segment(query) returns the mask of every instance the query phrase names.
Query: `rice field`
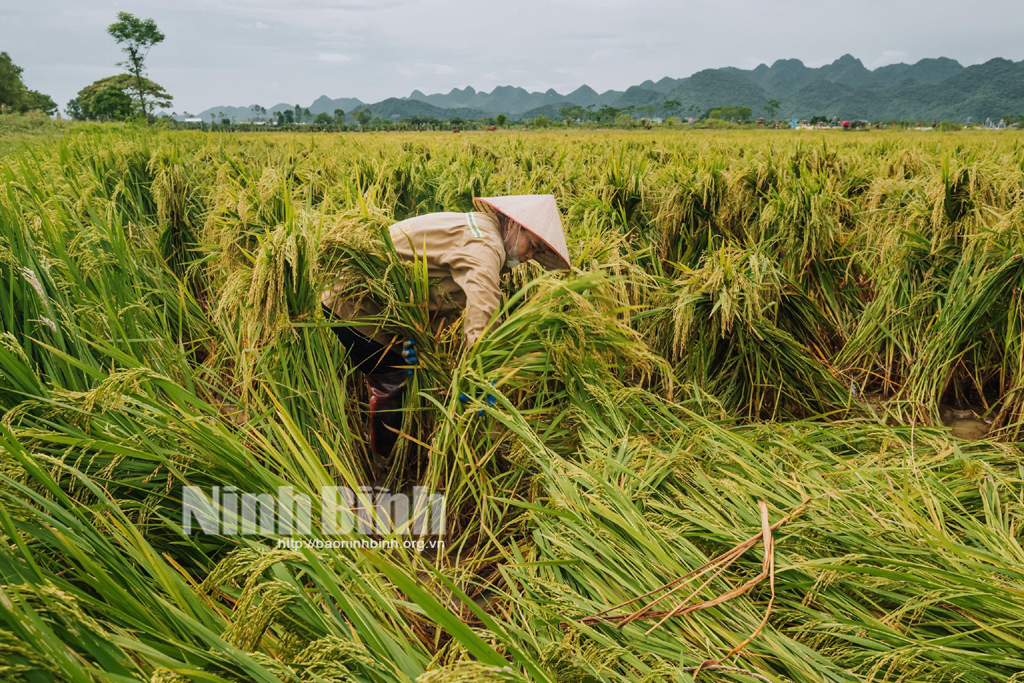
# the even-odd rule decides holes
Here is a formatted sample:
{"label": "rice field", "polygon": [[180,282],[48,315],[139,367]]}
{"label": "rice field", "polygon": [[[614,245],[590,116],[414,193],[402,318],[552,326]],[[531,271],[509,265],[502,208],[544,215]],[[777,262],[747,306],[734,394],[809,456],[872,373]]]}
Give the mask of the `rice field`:
{"label": "rice field", "polygon": [[[885,681],[1024,681],[1024,141],[1020,134],[714,132],[267,135],[121,130],[71,132],[0,157],[0,681],[294,682]],[[469,211],[473,196],[553,192],[562,211],[574,270],[552,276],[531,263],[508,276],[499,321],[468,351],[457,326],[435,335],[424,308],[429,284],[423,267],[397,261],[385,228],[401,218],[434,211]],[[316,501],[321,487],[376,485],[399,491],[418,486],[445,494],[447,513],[443,549],[278,547],[274,534],[186,534],[181,526],[185,486],[261,493],[288,486]],[[422,365],[410,381],[398,450],[387,468],[367,452],[367,391],[319,312],[319,293],[343,275],[353,297],[375,296],[392,331],[416,341]],[[949,415],[970,415],[985,437],[968,441],[951,432]]]}

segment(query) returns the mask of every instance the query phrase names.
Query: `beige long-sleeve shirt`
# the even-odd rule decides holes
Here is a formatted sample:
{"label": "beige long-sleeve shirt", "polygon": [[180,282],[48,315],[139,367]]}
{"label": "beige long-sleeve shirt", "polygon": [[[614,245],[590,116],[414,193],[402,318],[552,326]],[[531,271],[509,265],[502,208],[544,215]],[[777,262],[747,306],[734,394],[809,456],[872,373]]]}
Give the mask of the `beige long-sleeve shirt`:
{"label": "beige long-sleeve shirt", "polygon": [[[393,224],[389,229],[396,251],[405,260],[412,262],[415,256],[425,258],[429,278],[438,280],[437,285],[430,288],[428,305],[434,329],[453,322],[465,311],[464,333],[467,344],[475,344],[501,301],[500,276],[507,258],[497,219],[491,215],[479,212],[463,213],[429,213]],[[331,289],[323,293],[321,300],[340,317],[348,320],[380,314],[380,306],[366,298],[358,308],[340,297],[343,284],[339,279]],[[357,328],[364,334],[386,344],[392,339],[370,325]]]}

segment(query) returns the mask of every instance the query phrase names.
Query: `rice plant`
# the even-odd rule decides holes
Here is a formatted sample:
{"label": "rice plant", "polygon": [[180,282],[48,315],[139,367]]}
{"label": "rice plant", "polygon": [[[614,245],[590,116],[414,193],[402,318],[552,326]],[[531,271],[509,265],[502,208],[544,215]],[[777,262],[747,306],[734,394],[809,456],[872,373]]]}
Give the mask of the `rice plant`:
{"label": "rice plant", "polygon": [[[332,681],[952,681],[984,683],[1024,678],[1024,552],[1021,548],[1024,400],[1024,174],[1017,135],[850,133],[807,141],[783,131],[534,134],[228,135],[83,127],[0,157],[0,679],[12,681]],[[530,264],[506,276],[502,305],[481,341],[467,350],[457,321],[435,332],[426,309],[431,283],[422,263],[400,261],[385,230],[393,221],[431,211],[469,211],[473,195],[555,193],[562,211],[574,270],[551,275]],[[325,513],[321,486],[443,492],[447,503],[443,548],[279,547],[280,533],[184,533],[185,490],[204,491],[219,514],[238,514],[213,488],[270,495],[283,486],[310,499],[314,519]],[[422,366],[409,381],[397,450],[385,471],[367,448],[366,390],[319,311],[319,293],[335,284],[350,298],[373,298],[381,314],[368,322],[418,343]],[[988,439],[962,441],[940,423],[946,406],[975,411],[992,424]],[[317,525],[302,538],[322,542],[334,537]],[[375,540],[402,539],[401,531],[384,529]]]}

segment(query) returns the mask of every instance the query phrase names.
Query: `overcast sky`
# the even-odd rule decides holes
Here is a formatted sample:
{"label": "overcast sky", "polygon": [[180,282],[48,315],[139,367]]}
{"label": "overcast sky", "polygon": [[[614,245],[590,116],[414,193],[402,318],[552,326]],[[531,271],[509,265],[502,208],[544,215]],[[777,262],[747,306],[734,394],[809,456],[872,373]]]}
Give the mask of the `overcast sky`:
{"label": "overcast sky", "polygon": [[121,10],[155,20],[167,38],[148,55],[148,76],[174,95],[174,110],[196,112],[215,106],[290,103],[306,106],[319,96],[359,98],[366,102],[407,95],[416,88],[430,94],[468,85],[487,92],[497,85],[518,85],[532,91],[553,88],[564,94],[585,83],[599,91],[625,88],[649,78],[682,77],[705,68],[731,66],[750,68],[782,58],[796,58],[817,67],[850,52],[869,68],[942,55],[970,65],[998,57],[1024,61],[1024,1],[992,0],[980,5],[960,1],[904,2],[900,0],[778,0],[769,3],[750,0],[512,0],[505,2],[463,1],[201,0],[0,0],[0,47],[23,69],[27,86],[52,96],[61,108],[85,85],[116,72],[123,55],[105,30]]}

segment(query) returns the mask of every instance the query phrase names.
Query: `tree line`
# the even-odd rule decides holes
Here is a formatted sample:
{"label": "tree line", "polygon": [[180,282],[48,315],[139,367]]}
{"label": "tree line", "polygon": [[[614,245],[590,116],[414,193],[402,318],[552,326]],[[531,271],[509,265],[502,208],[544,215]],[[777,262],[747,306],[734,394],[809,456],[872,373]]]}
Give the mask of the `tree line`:
{"label": "tree line", "polygon": [[23,68],[15,64],[7,52],[0,52],[0,113],[23,113],[33,110],[41,110],[50,115],[57,111],[57,106],[49,96],[27,87],[22,78]]}

